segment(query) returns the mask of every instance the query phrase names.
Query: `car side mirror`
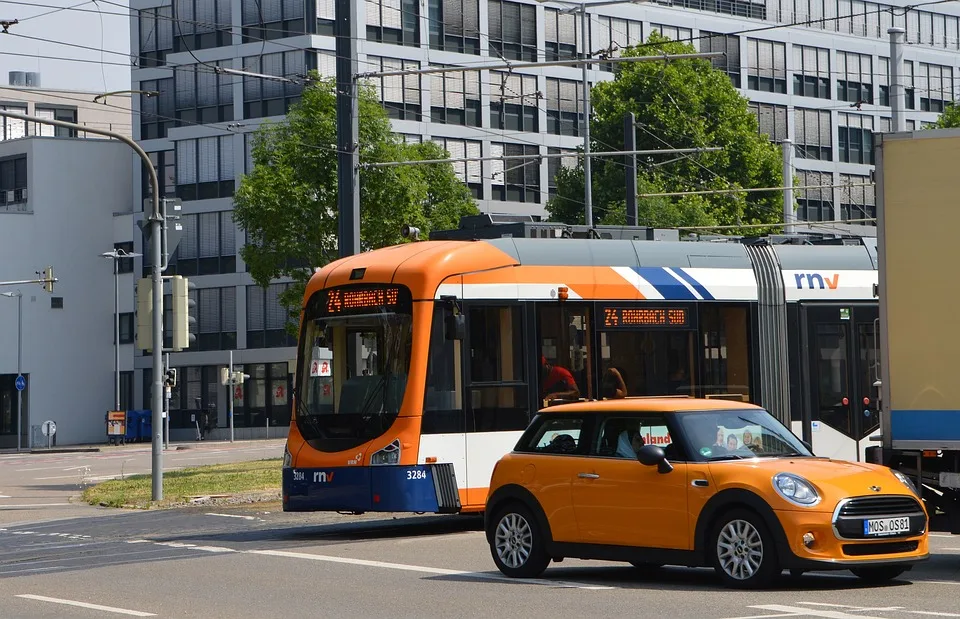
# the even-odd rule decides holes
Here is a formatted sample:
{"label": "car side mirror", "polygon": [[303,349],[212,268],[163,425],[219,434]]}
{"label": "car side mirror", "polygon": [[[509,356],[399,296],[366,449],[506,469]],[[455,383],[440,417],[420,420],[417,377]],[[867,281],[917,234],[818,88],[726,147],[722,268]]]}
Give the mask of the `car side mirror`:
{"label": "car side mirror", "polygon": [[637,458],[640,463],[646,466],[652,466],[656,465],[660,474],[670,473],[673,469],[672,465],[666,460],[666,456],[664,451],[661,447],[654,445],[645,445],[637,451]]}

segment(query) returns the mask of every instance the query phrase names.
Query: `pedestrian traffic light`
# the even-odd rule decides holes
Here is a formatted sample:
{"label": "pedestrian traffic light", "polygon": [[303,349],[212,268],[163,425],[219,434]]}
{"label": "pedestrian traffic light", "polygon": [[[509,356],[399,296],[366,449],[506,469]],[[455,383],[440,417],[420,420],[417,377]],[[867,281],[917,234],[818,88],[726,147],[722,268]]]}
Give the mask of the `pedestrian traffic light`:
{"label": "pedestrian traffic light", "polygon": [[178,351],[188,348],[196,339],[196,335],[190,332],[190,326],[195,325],[197,321],[193,313],[196,307],[196,301],[190,298],[189,289],[196,289],[196,285],[180,275],[176,275],[171,277],[172,287],[172,317],[173,321],[172,334],[172,350]]}
{"label": "pedestrian traffic light", "polygon": [[177,380],[177,370],[174,368],[170,368],[165,371],[164,378],[164,382],[165,386],[172,388],[176,386]]}
{"label": "pedestrian traffic light", "polygon": [[138,349],[145,350],[151,350],[153,346],[153,326],[152,322],[153,310],[153,281],[149,278],[140,278],[137,283],[137,321],[136,344]]}

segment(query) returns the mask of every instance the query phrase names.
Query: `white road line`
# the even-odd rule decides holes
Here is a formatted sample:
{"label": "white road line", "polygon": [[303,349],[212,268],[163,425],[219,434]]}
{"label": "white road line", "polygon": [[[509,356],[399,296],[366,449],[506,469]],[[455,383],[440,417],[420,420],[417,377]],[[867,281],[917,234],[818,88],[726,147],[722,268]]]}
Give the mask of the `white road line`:
{"label": "white road line", "polygon": [[914,614],[929,616],[952,617],[960,617],[960,614],[954,613],[945,612],[929,611],[905,611]]}
{"label": "white road line", "polygon": [[46,477],[34,478],[34,480],[39,481],[44,480],[67,479],[77,479],[81,476],[78,473],[73,475],[69,475],[53,476]]}
{"label": "white road line", "polygon": [[498,575],[467,571],[394,563],[351,558],[276,550],[250,550],[245,552],[251,554],[255,554],[349,564],[434,574],[439,575],[455,575],[487,580],[499,580],[508,581],[515,584],[520,583],[537,584],[557,587],[596,590],[610,590],[616,588],[611,586],[602,586],[538,579],[525,579],[521,581]]}
{"label": "white road line", "polygon": [[799,604],[837,608],[851,609],[857,612],[876,611],[891,611],[902,610],[904,607],[862,607],[830,603],[812,602],[806,602],[800,601]]}
{"label": "white road line", "polygon": [[802,616],[805,612],[803,613],[783,613],[779,614],[759,615],[755,615],[739,617],[735,617],[725,618],[726,619],[775,619],[780,618]]}
{"label": "white road line", "polygon": [[787,613],[791,616],[808,616],[819,617],[827,619],[883,619],[885,618],[859,614],[852,614],[840,611],[804,608],[793,606],[773,604],[767,605],[753,605],[748,607],[752,609],[783,612]]}
{"label": "white road line", "polygon": [[0,499],[4,499],[11,498],[10,496],[6,495],[0,495]]}
{"label": "white road line", "polygon": [[229,514],[213,513],[206,513],[203,515],[214,516],[218,516],[222,517],[235,518],[250,520],[256,520],[257,518],[252,516],[238,515]]}
{"label": "white road line", "polygon": [[155,614],[146,612],[113,607],[76,601],[55,598],[28,594],[20,594],[15,597],[61,604],[120,614],[142,617],[156,616]]}
{"label": "white road line", "polygon": [[960,585],[960,582],[956,581],[945,581],[922,579],[909,579],[913,583],[935,584],[940,585]]}

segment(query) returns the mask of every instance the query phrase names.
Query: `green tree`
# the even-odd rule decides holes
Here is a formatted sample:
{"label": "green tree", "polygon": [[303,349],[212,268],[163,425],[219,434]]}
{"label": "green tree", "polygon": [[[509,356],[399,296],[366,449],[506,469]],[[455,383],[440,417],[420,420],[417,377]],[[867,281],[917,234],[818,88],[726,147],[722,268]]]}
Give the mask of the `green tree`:
{"label": "green tree", "polygon": [[[757,120],[726,74],[712,67],[708,59],[692,59],[663,62],[618,63],[614,79],[592,87],[591,150],[596,151],[624,150],[624,113],[635,113],[638,150],[715,146],[723,150],[683,156],[665,154],[638,158],[638,194],[737,188],[780,187],[782,176],[782,157],[780,149],[759,133]],[[639,198],[638,203],[638,225],[677,226],[734,225],[773,223],[782,221],[782,191]],[[592,164],[594,222],[600,224],[625,224],[625,167],[622,157],[593,157]],[[562,168],[556,179],[557,193],[546,207],[552,219],[569,223],[584,223],[582,157],[575,168]],[[691,45],[672,41],[653,31],[645,44],[623,50],[624,56],[653,56],[696,52]]]}
{"label": "green tree", "polygon": [[954,101],[952,101],[947,103],[943,111],[932,128],[955,128],[960,127],[960,104]]}
{"label": "green tree", "polygon": [[[322,79],[314,72],[298,103],[292,107],[283,122],[263,124],[254,136],[252,148],[253,169],[243,177],[234,197],[234,218],[247,235],[247,242],[240,252],[255,283],[264,287],[277,277],[288,276],[296,282],[279,298],[294,320],[299,314],[304,288],[314,269],[338,258],[338,236],[336,126],[336,98],[333,79]],[[457,227],[460,216],[479,212],[468,188],[456,176],[450,163],[360,168],[360,223],[361,251],[400,243],[403,223],[420,228],[423,238],[428,238],[431,230]],[[450,156],[434,142],[407,145],[392,131],[390,121],[373,88],[367,85],[360,87],[359,106],[360,163],[444,159]]]}

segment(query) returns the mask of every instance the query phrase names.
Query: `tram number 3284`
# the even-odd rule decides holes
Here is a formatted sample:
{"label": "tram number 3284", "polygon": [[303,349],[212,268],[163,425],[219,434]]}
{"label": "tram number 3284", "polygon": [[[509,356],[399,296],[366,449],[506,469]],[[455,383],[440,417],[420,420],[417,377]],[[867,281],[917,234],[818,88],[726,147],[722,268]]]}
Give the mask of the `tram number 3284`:
{"label": "tram number 3284", "polygon": [[427,474],[425,470],[417,469],[413,469],[411,470],[407,470],[407,480],[427,479]]}

